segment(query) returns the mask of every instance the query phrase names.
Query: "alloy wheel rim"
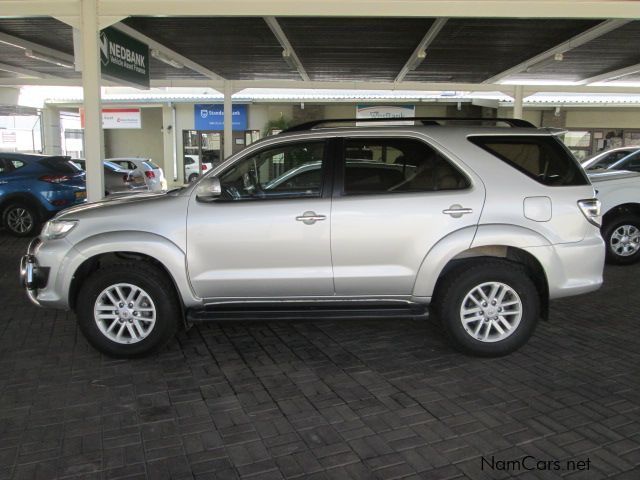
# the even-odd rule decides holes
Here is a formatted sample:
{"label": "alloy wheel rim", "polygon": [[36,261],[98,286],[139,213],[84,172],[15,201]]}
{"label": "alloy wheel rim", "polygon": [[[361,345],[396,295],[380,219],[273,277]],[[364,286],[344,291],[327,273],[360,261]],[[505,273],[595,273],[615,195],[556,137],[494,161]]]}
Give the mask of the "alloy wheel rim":
{"label": "alloy wheel rim", "polygon": [[94,319],[101,333],[110,340],[119,344],[131,344],[139,342],[147,338],[154,328],[156,320],[156,307],[150,295],[138,286],[127,283],[118,283],[105,288],[97,297],[94,307]]}
{"label": "alloy wheel rim", "polygon": [[471,337],[480,342],[491,343],[504,340],[515,332],[522,318],[523,306],[521,298],[515,290],[505,283],[497,282],[486,282],[472,288],[467,294],[462,302],[460,310],[460,319],[465,330]]}
{"label": "alloy wheel rim", "polygon": [[622,225],[615,229],[609,241],[612,251],[617,255],[625,257],[633,255],[640,250],[640,229],[633,225]]}
{"label": "alloy wheel rim", "polygon": [[7,223],[10,229],[15,232],[23,234],[29,232],[33,227],[33,218],[31,214],[27,209],[20,207],[16,207],[9,211],[7,215]]}

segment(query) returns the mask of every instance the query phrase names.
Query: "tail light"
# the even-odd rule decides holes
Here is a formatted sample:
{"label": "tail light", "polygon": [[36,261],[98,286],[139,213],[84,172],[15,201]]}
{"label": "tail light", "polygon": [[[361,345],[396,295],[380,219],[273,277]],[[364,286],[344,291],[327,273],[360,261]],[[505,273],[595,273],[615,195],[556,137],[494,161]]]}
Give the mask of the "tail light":
{"label": "tail light", "polygon": [[584,199],[577,202],[580,209],[587,220],[588,221],[595,226],[600,227],[601,225],[600,217],[601,211],[601,202],[597,199],[593,198],[591,199]]}
{"label": "tail light", "polygon": [[155,173],[152,171],[145,171],[145,176],[150,179],[156,178],[155,177]]}
{"label": "tail light", "polygon": [[55,183],[57,184],[66,182],[70,180],[70,177],[65,175],[45,175],[38,178],[40,179],[38,180],[50,183]]}
{"label": "tail light", "polygon": [[202,172],[206,171],[209,168],[204,164],[202,164],[201,169]]}
{"label": "tail light", "polygon": [[56,200],[51,201],[52,205],[57,206],[64,206],[68,204],[69,202],[68,200],[60,199]]}

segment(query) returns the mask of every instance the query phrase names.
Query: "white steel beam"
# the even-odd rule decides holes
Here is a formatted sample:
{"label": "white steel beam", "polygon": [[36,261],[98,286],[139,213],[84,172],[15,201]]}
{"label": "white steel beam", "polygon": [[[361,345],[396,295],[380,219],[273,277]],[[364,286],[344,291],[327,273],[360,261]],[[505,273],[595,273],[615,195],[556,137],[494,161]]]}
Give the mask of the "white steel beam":
{"label": "white steel beam", "polygon": [[33,70],[11,65],[4,63],[0,63],[0,70],[3,71],[17,74],[23,76],[44,79],[59,79],[60,77],[55,76]]}
{"label": "white steel beam", "polygon": [[437,18],[429,29],[412,54],[398,74],[394,82],[402,82],[406,75],[417,67],[417,62],[421,61],[420,58],[424,59],[428,48],[435,39],[447,22],[447,18]]}
{"label": "white steel beam", "polygon": [[581,80],[579,83],[585,85],[608,81],[618,79],[630,75],[640,73],[640,63],[637,64],[607,72]]}
{"label": "white steel beam", "polygon": [[283,54],[288,54],[293,64],[300,76],[305,81],[311,81],[303,65],[285,33],[282,29],[276,18],[272,16],[266,16],[264,20],[282,47],[283,49]]}
{"label": "white steel beam", "polygon": [[66,15],[77,16],[80,8],[80,0],[0,0],[0,17],[14,17],[37,16],[43,16]]}
{"label": "white steel beam", "polygon": [[513,115],[513,118],[521,119],[523,115],[523,109],[524,89],[522,85],[517,85],[514,89]]}
{"label": "white steel beam", "polygon": [[423,17],[516,18],[618,18],[635,19],[640,18],[640,3],[632,0],[610,0],[606,1],[590,0],[489,0],[483,1],[469,0],[325,0],[316,2],[295,0],[218,0],[214,2],[207,0],[100,0],[100,15],[228,16],[337,16],[360,17]]}
{"label": "white steel beam", "polygon": [[5,44],[24,50],[29,50],[57,58],[65,62],[70,63],[74,63],[74,56],[70,54],[23,39],[15,36],[0,32],[0,44]]}
{"label": "white steel beam", "polygon": [[130,36],[148,45],[150,49],[154,49],[159,51],[171,58],[182,64],[186,67],[204,76],[217,81],[222,81],[225,79],[209,69],[169,48],[157,41],[145,35],[131,27],[122,23],[113,24],[113,27]]}
{"label": "white steel beam", "polygon": [[101,73],[97,0],[83,0],[81,14],[82,21],[81,26],[83,50],[82,50],[83,62],[82,79],[84,115],[85,120],[84,131],[84,153],[86,161],[87,184],[87,198],[90,203],[101,200],[104,194],[103,139],[101,105]]}
{"label": "white steel beam", "polygon": [[233,104],[232,102],[233,88],[232,82],[226,81],[224,85],[223,116],[223,154],[225,160],[231,156],[233,151],[233,110],[232,112]]}
{"label": "white steel beam", "polygon": [[589,29],[554,47],[512,67],[485,80],[483,83],[498,83],[505,78],[511,75],[519,73],[544,61],[557,54],[562,54],[587,43],[630,22],[632,20],[613,19],[615,20],[607,20]]}

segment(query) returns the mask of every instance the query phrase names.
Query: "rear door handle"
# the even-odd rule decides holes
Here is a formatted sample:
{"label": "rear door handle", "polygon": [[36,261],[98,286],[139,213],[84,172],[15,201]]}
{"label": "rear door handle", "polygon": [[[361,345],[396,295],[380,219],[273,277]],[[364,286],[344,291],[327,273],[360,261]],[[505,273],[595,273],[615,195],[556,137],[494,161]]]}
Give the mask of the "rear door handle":
{"label": "rear door handle", "polygon": [[442,213],[449,215],[454,218],[459,218],[463,216],[461,215],[469,214],[473,213],[473,208],[467,208],[463,207],[460,205],[456,204],[451,206],[447,209],[443,210]]}
{"label": "rear door handle", "polygon": [[326,215],[319,215],[312,211],[308,211],[303,213],[303,215],[295,217],[297,221],[300,221],[304,223],[304,224],[309,225],[313,224],[317,221],[322,221],[326,219]]}

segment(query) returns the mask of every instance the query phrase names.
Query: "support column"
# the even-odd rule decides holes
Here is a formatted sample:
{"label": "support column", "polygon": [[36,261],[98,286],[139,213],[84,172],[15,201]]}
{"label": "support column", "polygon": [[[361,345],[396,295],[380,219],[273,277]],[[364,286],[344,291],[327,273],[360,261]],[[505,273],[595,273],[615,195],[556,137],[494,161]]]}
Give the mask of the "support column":
{"label": "support column", "polygon": [[84,118],[85,122],[84,129],[84,154],[86,161],[87,185],[87,196],[89,203],[101,200],[104,194],[104,179],[103,154],[104,148],[101,112],[101,95],[100,84],[101,78],[99,40],[99,30],[97,6],[97,0],[82,0],[81,5],[82,47],[82,75]]}
{"label": "support column", "polygon": [[521,85],[516,85],[514,89],[514,97],[513,118],[522,119],[523,115],[523,107],[524,87]]}
{"label": "support column", "polygon": [[182,184],[184,175],[182,162],[178,162],[176,134],[177,136],[176,124],[175,106],[170,103],[162,106],[163,128],[163,155],[164,159],[163,166],[168,183],[172,186],[177,186]]}
{"label": "support column", "polygon": [[224,133],[223,137],[224,151],[224,158],[225,160],[232,155],[233,149],[232,111],[233,106],[232,102],[233,88],[231,81],[224,81]]}
{"label": "support column", "polygon": [[46,106],[42,111],[41,118],[43,133],[43,153],[50,155],[62,155],[62,150],[61,141],[62,133],[61,128],[60,113],[59,109],[50,106]]}

